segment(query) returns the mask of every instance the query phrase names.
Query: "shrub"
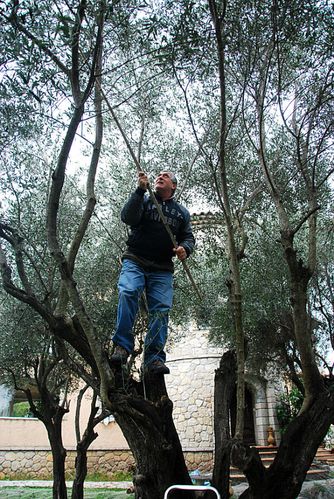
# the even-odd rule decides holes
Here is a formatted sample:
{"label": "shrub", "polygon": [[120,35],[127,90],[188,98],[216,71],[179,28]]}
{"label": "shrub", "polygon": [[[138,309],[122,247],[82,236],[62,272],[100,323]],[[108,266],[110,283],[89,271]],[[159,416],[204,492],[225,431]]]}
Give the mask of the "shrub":
{"label": "shrub", "polygon": [[278,403],[276,406],[276,413],[278,421],[280,426],[280,431],[282,435],[284,433],[288,425],[298,414],[301,408],[303,401],[303,394],[294,386],[289,393],[281,395]]}
{"label": "shrub", "polygon": [[18,402],[14,403],[11,416],[14,417],[33,417],[32,412],[31,414],[29,403],[24,401],[22,402]]}

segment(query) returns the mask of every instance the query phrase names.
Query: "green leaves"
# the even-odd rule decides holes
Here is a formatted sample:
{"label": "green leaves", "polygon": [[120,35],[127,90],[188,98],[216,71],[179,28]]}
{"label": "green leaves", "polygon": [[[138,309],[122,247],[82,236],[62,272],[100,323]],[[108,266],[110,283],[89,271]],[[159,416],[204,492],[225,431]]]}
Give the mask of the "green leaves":
{"label": "green leaves", "polygon": [[277,417],[280,427],[281,434],[283,434],[289,424],[298,414],[301,408],[304,398],[302,394],[296,387],[292,387],[287,393],[280,396],[279,402],[276,406],[276,413]]}
{"label": "green leaves", "polygon": [[73,26],[74,22],[73,18],[65,14],[59,13],[57,13],[56,17],[57,23],[55,31],[56,34],[61,34],[64,41],[68,43],[70,38],[72,34]]}

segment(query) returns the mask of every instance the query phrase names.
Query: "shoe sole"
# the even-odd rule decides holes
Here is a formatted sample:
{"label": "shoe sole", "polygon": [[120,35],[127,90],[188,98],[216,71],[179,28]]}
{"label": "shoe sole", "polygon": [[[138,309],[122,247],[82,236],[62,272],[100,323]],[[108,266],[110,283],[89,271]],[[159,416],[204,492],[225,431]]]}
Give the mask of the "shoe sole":
{"label": "shoe sole", "polygon": [[152,369],[153,370],[148,369],[146,372],[149,374],[164,374],[162,375],[170,374],[170,370],[168,369],[160,369],[162,370],[156,369],[158,370]]}

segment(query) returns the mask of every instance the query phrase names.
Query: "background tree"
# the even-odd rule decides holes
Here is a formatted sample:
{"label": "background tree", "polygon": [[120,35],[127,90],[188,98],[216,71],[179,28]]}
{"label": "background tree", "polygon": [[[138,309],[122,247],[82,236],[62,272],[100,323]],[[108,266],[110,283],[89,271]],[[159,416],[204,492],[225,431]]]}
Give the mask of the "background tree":
{"label": "background tree", "polygon": [[[2,383],[24,393],[32,415],[40,420],[46,428],[53,458],[53,498],[67,498],[65,478],[65,465],[66,451],[63,445],[62,436],[62,423],[64,415],[68,412],[67,396],[70,380],[69,372],[64,368],[57,353],[54,342],[46,330],[38,331],[41,327],[35,314],[33,318],[27,312],[27,306],[18,306],[10,301],[11,316],[2,308],[2,315],[7,318],[2,331],[2,344],[0,354],[0,368]],[[37,393],[38,400],[34,399]]]}
{"label": "background tree", "polygon": [[[291,14],[296,12],[292,5],[274,3],[269,9],[260,7],[250,24],[246,15],[240,41],[247,47],[241,64],[244,95],[243,106],[245,121],[248,127],[248,135],[256,153],[276,209],[280,231],[280,238],[289,273],[293,323],[292,329],[300,357],[300,364],[305,390],[304,404],[300,414],[284,435],[275,461],[268,473],[258,474],[261,467],[257,456],[253,456],[254,468],[250,465],[252,453],[245,460],[234,454],[234,458],[244,470],[250,482],[250,489],[244,496],[281,497],[294,497],[298,491],[318,447],[329,427],[331,420],[325,407],[332,403],[332,389],[325,385],[316,364],[312,339],[312,325],[307,307],[308,283],[316,265],[316,246],[317,236],[316,221],[318,209],[317,198],[332,172],[321,160],[330,154],[328,149],[332,125],[329,110],[331,104],[329,74],[325,68],[320,79],[317,70],[318,61],[308,57],[302,26],[307,27],[311,16],[319,19],[320,12],[311,5],[296,17]],[[303,91],[297,95],[303,96],[299,108],[299,97],[295,98],[292,120],[282,113],[285,129],[279,130],[274,121],[274,101],[279,102],[282,111],[283,96],[293,95],[298,83],[298,75],[303,73]],[[302,69],[299,57],[295,58],[290,46],[293,42],[297,53],[305,52]],[[285,470],[284,485],[273,478],[283,466]],[[329,33],[328,19],[324,15],[322,32]],[[300,445],[292,451],[291,438],[295,441],[298,433]],[[308,229],[299,240],[299,231],[303,230],[307,221]],[[290,147],[277,150],[274,144],[284,144]],[[313,438],[309,439],[309,431],[305,429],[313,427]],[[251,45],[249,35],[253,29],[254,35]],[[286,462],[293,463],[288,471],[285,466]],[[269,135],[266,125],[270,123],[271,131]],[[314,419],[319,423],[314,432]],[[242,33],[247,33],[247,38],[242,39]]]}

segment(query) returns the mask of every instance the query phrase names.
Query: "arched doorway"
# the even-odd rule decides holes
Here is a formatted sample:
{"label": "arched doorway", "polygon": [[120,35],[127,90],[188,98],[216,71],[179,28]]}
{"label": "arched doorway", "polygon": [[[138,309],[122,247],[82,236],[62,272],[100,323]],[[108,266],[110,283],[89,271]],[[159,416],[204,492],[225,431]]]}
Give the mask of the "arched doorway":
{"label": "arched doorway", "polygon": [[[255,445],[256,443],[254,426],[253,407],[253,398],[251,390],[246,385],[245,390],[245,399],[244,422],[244,442],[249,445]],[[236,420],[236,390],[235,390],[232,398],[230,410],[231,433],[233,436],[235,432]]]}

